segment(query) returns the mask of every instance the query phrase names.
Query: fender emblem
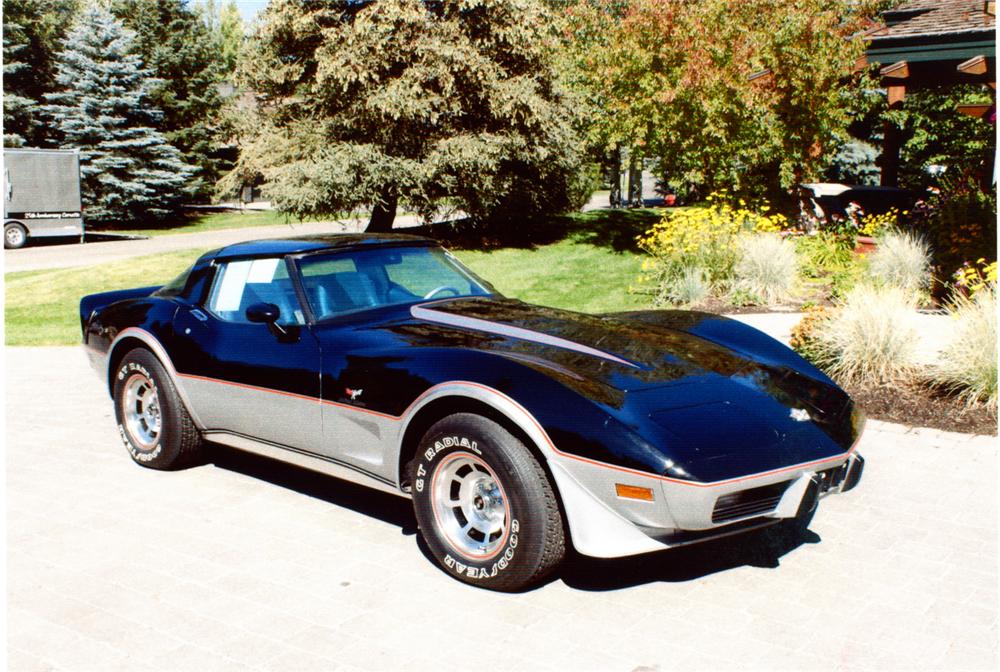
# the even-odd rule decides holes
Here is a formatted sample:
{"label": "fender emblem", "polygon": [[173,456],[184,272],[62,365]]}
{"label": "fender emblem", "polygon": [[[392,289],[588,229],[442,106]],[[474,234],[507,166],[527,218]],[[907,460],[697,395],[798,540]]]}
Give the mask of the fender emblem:
{"label": "fender emblem", "polygon": [[359,389],[355,390],[349,388],[345,388],[345,392],[352,401],[357,399],[363,393],[363,389]]}
{"label": "fender emblem", "polygon": [[792,419],[800,422],[804,422],[810,420],[810,415],[806,409],[802,409],[792,408],[789,414]]}

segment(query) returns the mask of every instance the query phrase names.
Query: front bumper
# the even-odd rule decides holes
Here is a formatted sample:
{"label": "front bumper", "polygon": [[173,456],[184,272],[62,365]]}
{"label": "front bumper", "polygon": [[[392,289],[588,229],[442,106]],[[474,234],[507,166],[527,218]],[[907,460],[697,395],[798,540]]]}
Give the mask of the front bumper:
{"label": "front bumper", "polygon": [[[864,458],[853,452],[822,461],[719,483],[692,483],[624,470],[597,463],[557,457],[549,462],[564,505],[574,546],[581,554],[597,557],[623,557],[688,544],[746,531],[788,519],[806,516],[815,510],[820,498],[849,491],[858,485],[864,468]],[[617,495],[616,483],[652,491],[652,501],[623,498]]]}

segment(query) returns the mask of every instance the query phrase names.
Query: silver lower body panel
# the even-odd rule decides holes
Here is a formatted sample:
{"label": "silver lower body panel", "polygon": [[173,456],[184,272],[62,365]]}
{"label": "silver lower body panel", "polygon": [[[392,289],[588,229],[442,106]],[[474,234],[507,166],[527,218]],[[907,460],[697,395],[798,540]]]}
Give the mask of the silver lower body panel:
{"label": "silver lower body panel", "polygon": [[372,488],[408,499],[410,494],[403,492],[392,483],[375,475],[367,473],[357,468],[330,458],[305,451],[264,441],[225,431],[207,431],[202,434],[206,440],[301,467],[350,482]]}

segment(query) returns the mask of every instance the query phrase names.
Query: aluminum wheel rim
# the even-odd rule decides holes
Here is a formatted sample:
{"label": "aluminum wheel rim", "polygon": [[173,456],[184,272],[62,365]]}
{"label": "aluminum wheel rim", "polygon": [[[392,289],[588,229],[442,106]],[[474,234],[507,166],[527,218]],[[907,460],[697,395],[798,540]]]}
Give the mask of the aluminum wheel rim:
{"label": "aluminum wheel rim", "polygon": [[471,453],[462,452],[448,456],[435,472],[431,488],[432,505],[439,528],[453,547],[467,557],[478,559],[488,559],[498,553],[507,540],[510,518],[508,505],[502,485],[493,472],[485,462]]}
{"label": "aluminum wheel rim", "polygon": [[136,373],[132,375],[125,384],[123,399],[123,409],[126,427],[134,441],[138,443],[140,448],[147,450],[153,448],[159,438],[161,427],[161,418],[160,407],[156,388],[150,379],[144,375]]}
{"label": "aluminum wheel rim", "polygon": [[16,246],[22,243],[24,238],[24,234],[20,228],[16,226],[13,226],[5,229],[5,236],[8,243],[13,246]]}

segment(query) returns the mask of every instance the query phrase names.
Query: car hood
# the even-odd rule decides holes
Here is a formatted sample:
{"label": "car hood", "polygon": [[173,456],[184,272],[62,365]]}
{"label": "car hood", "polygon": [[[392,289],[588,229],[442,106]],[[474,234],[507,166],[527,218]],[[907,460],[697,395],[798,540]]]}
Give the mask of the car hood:
{"label": "car hood", "polygon": [[[629,392],[692,382],[699,377],[711,374],[728,378],[755,374],[764,366],[785,369],[781,362],[771,362],[750,352],[740,351],[705,329],[700,333],[699,325],[718,318],[707,314],[674,311],[668,320],[644,321],[631,314],[597,316],[532,305],[520,301],[490,297],[450,300],[422,304],[411,307],[411,315],[421,322],[437,325],[436,334],[447,342],[448,333],[458,331],[465,335],[461,344],[526,360],[542,361],[624,392]],[[820,375],[816,382],[830,383]],[[728,324],[748,329],[728,320]]]}

